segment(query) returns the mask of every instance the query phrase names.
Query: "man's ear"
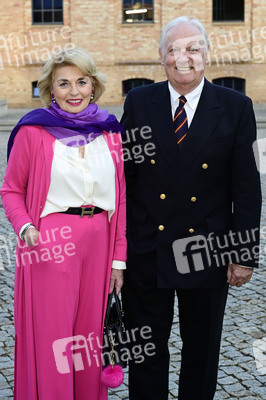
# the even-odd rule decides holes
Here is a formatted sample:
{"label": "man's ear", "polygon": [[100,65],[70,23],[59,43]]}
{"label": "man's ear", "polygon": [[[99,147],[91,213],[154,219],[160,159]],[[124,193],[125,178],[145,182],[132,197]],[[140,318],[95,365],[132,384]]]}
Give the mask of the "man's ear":
{"label": "man's ear", "polygon": [[161,64],[164,65],[163,54],[161,49],[159,47],[159,53]]}
{"label": "man's ear", "polygon": [[209,48],[207,48],[206,51],[206,64],[208,65],[209,64],[210,65],[211,64],[210,53]]}

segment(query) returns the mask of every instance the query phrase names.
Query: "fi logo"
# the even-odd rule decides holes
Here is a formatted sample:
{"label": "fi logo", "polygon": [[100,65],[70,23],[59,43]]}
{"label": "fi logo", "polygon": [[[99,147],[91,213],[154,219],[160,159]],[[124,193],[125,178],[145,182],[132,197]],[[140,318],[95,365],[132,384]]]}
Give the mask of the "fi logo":
{"label": "fi logo", "polygon": [[196,271],[201,271],[211,266],[211,260],[209,250],[206,238],[200,234],[195,236],[176,240],[173,244],[173,250],[177,269],[179,273],[183,274],[187,274]]}
{"label": "fi logo", "polygon": [[84,361],[91,367],[91,361],[89,352],[87,342],[85,337],[81,335],[76,335],[76,336],[60,339],[53,342],[53,350],[55,358],[57,369],[59,373],[63,374],[70,373],[73,365],[74,371],[84,370]]}

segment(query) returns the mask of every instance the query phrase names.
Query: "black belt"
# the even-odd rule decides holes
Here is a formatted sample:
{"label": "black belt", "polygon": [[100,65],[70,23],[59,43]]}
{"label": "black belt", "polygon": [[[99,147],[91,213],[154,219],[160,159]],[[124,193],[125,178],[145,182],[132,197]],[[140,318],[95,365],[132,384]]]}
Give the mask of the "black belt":
{"label": "black belt", "polygon": [[88,215],[92,218],[94,214],[97,214],[103,212],[104,210],[98,207],[88,207],[90,208],[82,207],[71,207],[67,210],[65,211],[60,213],[75,215],[79,215],[82,217],[84,217],[84,215]]}

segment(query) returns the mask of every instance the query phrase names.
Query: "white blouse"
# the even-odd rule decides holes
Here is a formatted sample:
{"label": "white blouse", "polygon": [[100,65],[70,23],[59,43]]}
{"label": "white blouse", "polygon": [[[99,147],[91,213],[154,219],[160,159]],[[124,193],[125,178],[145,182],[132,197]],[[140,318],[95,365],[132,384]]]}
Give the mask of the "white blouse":
{"label": "white blouse", "polygon": [[79,148],[67,146],[62,143],[58,140],[55,141],[54,155],[52,165],[50,185],[45,205],[42,213],[41,218],[46,216],[51,213],[56,212],[65,211],[70,207],[78,207],[86,205],[93,205],[108,211],[109,221],[115,210],[115,168],[111,154],[107,144],[103,136],[101,135],[91,142],[84,146],[85,151],[84,158],[79,157]]}
{"label": "white blouse", "polygon": [[[42,218],[52,213],[65,211],[70,207],[79,207],[85,205],[93,205],[108,211],[109,222],[115,210],[115,168],[109,148],[103,136],[101,135],[84,146],[84,158],[80,157],[78,147],[72,147],[64,145],[60,140],[56,140],[54,144],[54,154],[51,171],[51,177],[50,184],[46,201],[41,217]],[[125,269],[126,265],[124,261],[113,260],[112,268],[119,269]],[[20,230],[20,237],[24,227],[28,224],[24,224]]]}

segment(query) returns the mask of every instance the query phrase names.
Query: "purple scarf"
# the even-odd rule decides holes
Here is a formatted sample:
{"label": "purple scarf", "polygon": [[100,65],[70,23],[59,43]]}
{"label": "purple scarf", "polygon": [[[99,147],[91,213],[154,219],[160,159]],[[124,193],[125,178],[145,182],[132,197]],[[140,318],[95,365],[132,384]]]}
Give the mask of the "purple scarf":
{"label": "purple scarf", "polygon": [[32,111],[27,114],[20,120],[12,131],[8,141],[7,158],[8,159],[12,148],[14,139],[20,127],[27,125],[36,125],[41,126],[56,138],[63,142],[65,145],[77,147],[88,143],[92,141],[102,134],[104,131],[116,133],[123,133],[123,129],[114,115],[108,114],[108,110],[101,110],[95,103],[89,104],[87,108],[80,112],[75,114],[69,113],[63,110],[55,103],[51,103],[51,108],[40,108]]}

